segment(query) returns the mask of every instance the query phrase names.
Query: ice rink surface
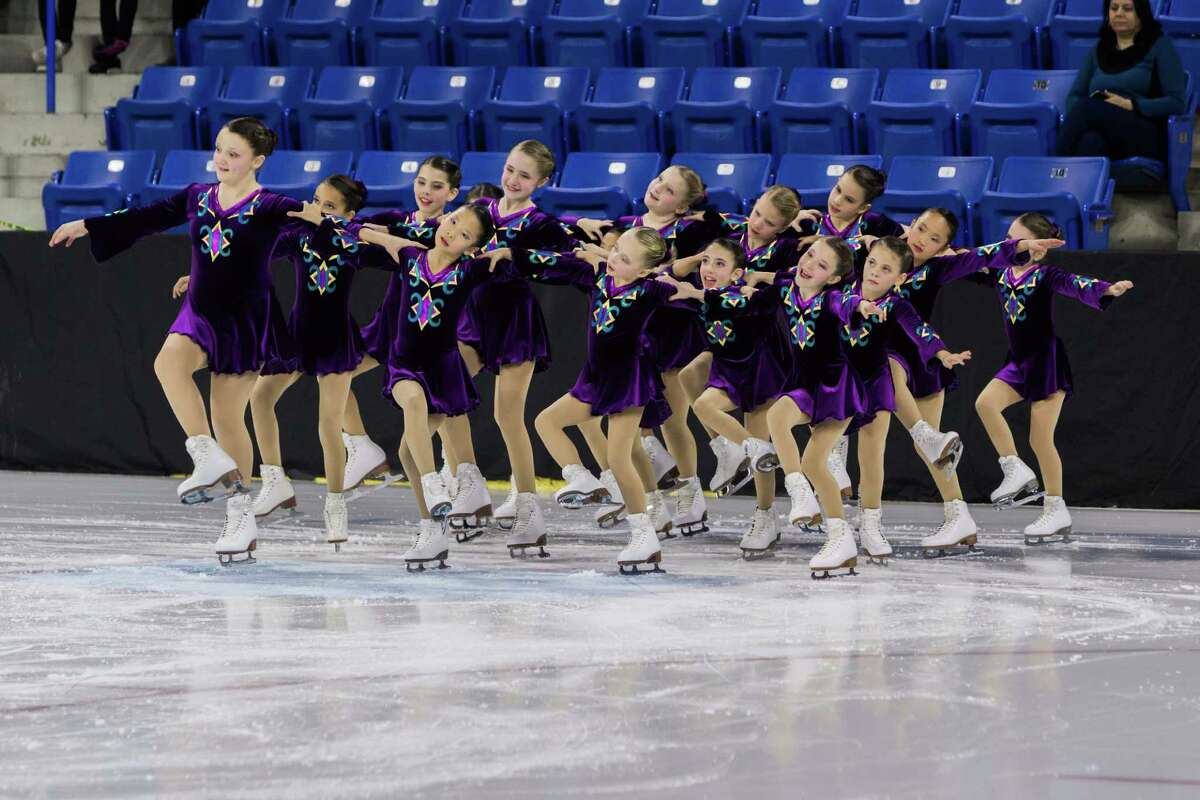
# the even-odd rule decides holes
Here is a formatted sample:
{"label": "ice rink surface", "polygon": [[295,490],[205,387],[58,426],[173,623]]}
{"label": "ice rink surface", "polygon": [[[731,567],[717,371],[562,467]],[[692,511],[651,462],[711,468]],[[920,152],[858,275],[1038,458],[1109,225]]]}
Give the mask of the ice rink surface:
{"label": "ice rink surface", "polygon": [[222,506],[182,507],[169,479],[13,473],[0,475],[0,797],[94,798],[579,797],[714,798],[1195,798],[1200,796],[1200,514],[1077,510],[1074,544],[1025,547],[1019,531],[1038,511],[975,509],[985,553],[967,558],[923,560],[915,543],[940,520],[940,505],[885,505],[885,526],[899,554],[887,568],[860,562],[859,577],[814,582],[805,568],[819,537],[787,529],[778,558],[741,562],[736,545],[752,504],[748,498],[712,501],[714,532],[664,543],[665,576],[616,577],[614,561],[628,530],[598,531],[589,512],[550,510],[552,559],[510,560],[499,532],[453,549],[448,570],[406,575],[401,557],[416,517],[409,491],[392,487],[351,505],[351,542],[338,556],[322,541],[321,486],[297,483],[302,513],[260,531],[257,564],[223,569],[212,553]]}

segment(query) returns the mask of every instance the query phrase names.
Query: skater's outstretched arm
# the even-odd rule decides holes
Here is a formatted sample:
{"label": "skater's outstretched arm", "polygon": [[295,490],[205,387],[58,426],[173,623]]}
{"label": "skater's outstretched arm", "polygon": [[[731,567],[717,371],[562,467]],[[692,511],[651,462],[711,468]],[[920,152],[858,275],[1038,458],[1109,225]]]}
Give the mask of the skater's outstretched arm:
{"label": "skater's outstretched arm", "polygon": [[206,191],[209,187],[193,184],[186,189],[168,198],[143,206],[115,211],[105,215],[78,220],[60,225],[51,237],[49,247],[55,247],[61,244],[69,247],[77,239],[89,236],[93,257],[99,262],[106,261],[134,244],[139,238],[184,224],[188,218],[188,209],[191,198],[197,192]]}

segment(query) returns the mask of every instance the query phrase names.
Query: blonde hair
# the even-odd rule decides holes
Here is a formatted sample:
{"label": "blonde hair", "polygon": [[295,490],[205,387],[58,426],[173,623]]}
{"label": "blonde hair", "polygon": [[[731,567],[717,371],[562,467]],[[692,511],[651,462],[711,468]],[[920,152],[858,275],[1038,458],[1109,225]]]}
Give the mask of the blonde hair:
{"label": "blonde hair", "polygon": [[801,204],[799,196],[792,188],[779,184],[775,184],[768,188],[761,197],[771,203],[784,219],[786,224],[793,221],[801,209]]}
{"label": "blonde hair", "polygon": [[686,165],[676,164],[667,169],[676,169],[684,182],[686,188],[684,199],[687,208],[691,209],[705,198],[707,190],[702,178],[696,171]]}
{"label": "blonde hair", "polygon": [[556,160],[551,150],[540,141],[529,139],[517,143],[510,152],[519,152],[533,159],[540,173],[540,178],[548,178],[553,175],[556,167]]}
{"label": "blonde hair", "polygon": [[644,251],[647,269],[652,269],[656,268],[666,261],[670,254],[669,246],[657,230],[647,226],[640,226],[630,229],[638,245]]}

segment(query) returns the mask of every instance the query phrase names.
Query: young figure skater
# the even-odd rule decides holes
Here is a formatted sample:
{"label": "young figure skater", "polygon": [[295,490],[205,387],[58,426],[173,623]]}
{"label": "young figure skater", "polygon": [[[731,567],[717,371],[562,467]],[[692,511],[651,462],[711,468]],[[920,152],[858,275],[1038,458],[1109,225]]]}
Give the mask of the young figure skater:
{"label": "young figure skater", "polygon": [[[980,394],[974,405],[998,454],[1004,480],[990,497],[997,506],[1010,507],[1037,497],[1037,475],[1018,457],[1013,437],[1002,411],[1020,401],[1030,403],[1030,443],[1036,456],[1045,486],[1042,514],[1024,530],[1026,544],[1041,544],[1049,540],[1068,541],[1072,521],[1063,497],[1062,463],[1054,443],[1054,433],[1064,402],[1074,387],[1064,344],[1054,333],[1053,306],[1055,294],[1068,297],[1103,311],[1115,299],[1134,287],[1127,279],[1113,283],[1073,274],[1041,262],[1039,257],[1020,265],[1013,264],[988,272],[986,281],[997,288],[1004,310],[1004,321],[1009,347],[1006,363]],[[1008,231],[1009,239],[1060,239],[1062,233],[1043,215],[1031,211],[1015,219]]]}
{"label": "young figure skater", "polygon": [[[194,184],[172,197],[150,205],[60,225],[50,240],[51,248],[90,235],[92,255],[101,263],[128,248],[144,236],[188,223],[192,244],[190,281],[184,302],[153,365],[168,401],[187,438],[185,446],[194,463],[194,471],[177,489],[180,500],[188,505],[213,499],[212,489],[219,483],[233,492],[226,507],[226,520],[215,549],[222,563],[232,563],[234,556],[245,553],[251,562],[257,530],[245,482],[252,473],[253,448],[245,422],[246,406],[260,367],[275,353],[287,352],[285,320],[273,296],[270,263],[279,230],[301,206],[300,202],[263,190],[255,176],[276,145],[276,134],[255,118],[237,118],[218,132],[213,158],[217,184]],[[212,438],[202,396],[192,374],[206,367],[211,375]]]}
{"label": "young figure skater", "polygon": [[[654,271],[670,256],[667,244],[655,229],[642,226],[623,232],[605,261],[594,264],[582,257],[519,249],[495,251],[493,258],[511,257],[516,270],[536,280],[573,285],[590,294],[591,310],[586,361],[572,389],[539,414],[534,424],[549,452],[563,468],[580,463],[578,452],[565,433],[565,428],[599,416],[608,416],[608,460],[629,513],[632,537],[617,559],[620,572],[638,574],[638,565],[651,564],[657,573],[662,556],[658,536],[646,513],[646,491],[655,488],[647,459],[641,460],[641,475],[635,464],[634,452],[640,426],[659,424],[670,412],[653,358],[640,347],[648,317],[676,294],[674,288],[653,278]],[[537,538],[521,536],[516,526],[508,540],[510,551],[543,545],[546,539],[544,531]]]}

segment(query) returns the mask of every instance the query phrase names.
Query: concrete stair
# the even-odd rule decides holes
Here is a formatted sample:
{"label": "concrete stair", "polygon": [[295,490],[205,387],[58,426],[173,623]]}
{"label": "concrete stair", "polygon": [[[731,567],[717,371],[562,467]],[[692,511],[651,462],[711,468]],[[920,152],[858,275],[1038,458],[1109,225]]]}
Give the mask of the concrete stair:
{"label": "concrete stair", "polygon": [[[173,57],[171,0],[140,0],[130,47],[121,58],[123,71],[136,75],[152,64],[161,63]],[[0,72],[33,72],[32,51],[43,44],[36,0],[0,0]],[[73,47],[63,60],[63,73],[85,73],[91,62],[91,50],[100,39],[99,3],[83,0],[77,4],[73,35]]]}

